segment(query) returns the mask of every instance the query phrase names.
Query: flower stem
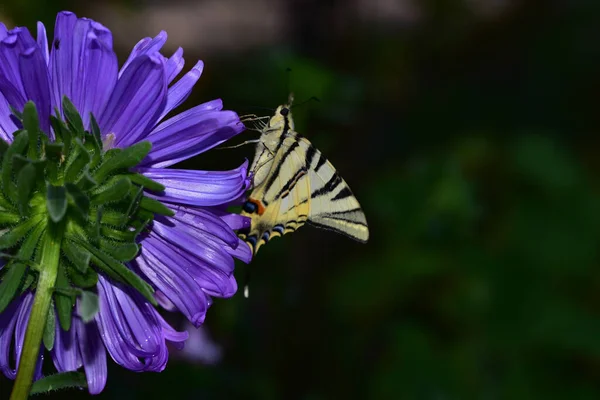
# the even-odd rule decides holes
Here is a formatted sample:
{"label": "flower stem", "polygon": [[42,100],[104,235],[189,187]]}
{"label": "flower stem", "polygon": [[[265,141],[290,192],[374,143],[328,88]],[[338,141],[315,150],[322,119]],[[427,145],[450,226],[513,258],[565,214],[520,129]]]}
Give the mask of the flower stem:
{"label": "flower stem", "polygon": [[57,276],[61,245],[64,227],[63,223],[54,223],[49,221],[42,245],[42,253],[40,263],[41,270],[39,274],[34,300],[29,319],[16,378],[11,395],[10,400],[27,400],[33,381],[33,377],[37,362],[54,288]]}

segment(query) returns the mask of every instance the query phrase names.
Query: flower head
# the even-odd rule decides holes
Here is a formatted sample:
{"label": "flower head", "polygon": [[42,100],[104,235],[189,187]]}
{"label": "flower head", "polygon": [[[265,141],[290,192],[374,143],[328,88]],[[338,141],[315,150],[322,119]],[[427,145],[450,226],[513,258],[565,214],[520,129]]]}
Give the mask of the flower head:
{"label": "flower head", "polygon": [[[216,146],[244,130],[235,112],[223,110],[220,99],[204,103],[167,119],[164,118],[186,99],[203,71],[202,61],[176,81],[184,65],[181,48],[168,58],[159,53],[167,38],[166,32],[140,41],[119,70],[110,31],[97,22],[64,11],[57,16],[54,37],[49,48],[43,23],[38,23],[35,40],[26,28],[7,29],[0,23],[0,151],[2,169],[0,182],[0,277],[0,369],[8,378],[16,378],[28,322],[44,284],[52,291],[43,343],[58,372],[74,371],[84,367],[89,393],[100,393],[107,382],[106,353],[118,364],[135,371],[162,371],[168,359],[167,341],[182,347],[188,333],[175,331],[161,316],[154,305],[184,314],[195,327],[202,325],[212,297],[230,297],[238,290],[233,274],[235,257],[249,263],[252,254],[233,231],[247,226],[247,219],[226,211],[227,205],[239,199],[248,188],[247,162],[230,171],[218,172],[165,169],[172,165]],[[40,351],[35,376],[41,378],[41,362],[46,352]]]}

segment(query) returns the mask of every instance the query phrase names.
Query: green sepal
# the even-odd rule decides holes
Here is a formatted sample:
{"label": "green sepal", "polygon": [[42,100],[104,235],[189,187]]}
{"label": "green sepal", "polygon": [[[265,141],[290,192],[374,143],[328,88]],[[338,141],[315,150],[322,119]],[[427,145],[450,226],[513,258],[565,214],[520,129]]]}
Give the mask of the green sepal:
{"label": "green sepal", "polygon": [[129,219],[129,216],[118,211],[114,210],[105,210],[104,214],[103,212],[101,223],[117,227],[121,227],[125,225]]}
{"label": "green sepal", "polygon": [[91,159],[89,153],[80,139],[76,138],[74,141],[75,145],[72,151],[72,155],[69,160],[67,164],[64,179],[67,182],[74,182],[79,175],[84,171],[84,167],[89,163]]}
{"label": "green sepal", "polygon": [[55,305],[51,304],[47,316],[46,324],[45,324],[43,336],[43,342],[45,347],[49,352],[53,349],[55,341],[56,318],[54,306]]}
{"label": "green sepal", "polygon": [[78,269],[71,265],[68,265],[67,270],[67,274],[72,284],[77,287],[84,288],[91,288],[96,286],[98,281],[98,275],[96,271],[92,268],[88,268],[85,273],[81,273]]}
{"label": "green sepal", "polygon": [[59,265],[54,295],[53,296],[59,321],[61,327],[64,331],[68,331],[71,327],[72,314],[74,303],[74,297],[67,294],[62,293],[62,289],[70,289],[70,283],[68,277],[67,279],[66,265],[61,261]]}
{"label": "green sepal", "polygon": [[128,195],[131,185],[131,181],[125,177],[120,176],[112,179],[106,184],[96,189],[94,195],[91,199],[91,203],[95,205],[116,202],[121,200]]}
{"label": "green sepal", "polygon": [[86,169],[76,183],[76,184],[81,190],[86,191],[92,188],[97,185],[97,183],[87,169]]}
{"label": "green sepal", "polygon": [[0,226],[5,225],[10,225],[18,223],[20,219],[20,215],[16,214],[3,210],[4,211],[0,211]]}
{"label": "green sepal", "polygon": [[26,234],[38,224],[40,223],[43,218],[43,215],[37,215],[27,219],[20,224],[13,228],[12,228],[7,232],[0,236],[0,249],[7,249],[12,247],[17,244],[20,240],[24,238]]}
{"label": "green sepal", "polygon": [[[19,249],[17,254],[20,259],[29,261],[34,254],[41,237],[45,230],[46,226],[42,219],[35,227],[27,236],[21,245]],[[32,265],[36,270],[38,269],[36,265]]]}
{"label": "green sepal", "polygon": [[88,196],[79,189],[79,187],[74,184],[70,183],[66,183],[65,187],[67,191],[68,197],[72,202],[81,215],[84,220],[88,218],[90,206],[90,202]]}
{"label": "green sepal", "polygon": [[89,252],[84,250],[73,242],[69,240],[63,240],[62,249],[64,253],[67,258],[72,264],[80,273],[85,274],[88,269],[89,264],[91,256]]}
{"label": "green sepal", "polygon": [[4,193],[10,201],[14,202],[17,200],[16,185],[12,182],[13,160],[13,156],[16,154],[22,154],[27,146],[28,140],[27,132],[23,131],[18,131],[15,135],[13,142],[4,155],[2,163],[2,188]]}
{"label": "green sepal", "polygon": [[94,172],[93,177],[98,181],[102,181],[113,172],[119,170],[137,166],[146,156],[152,147],[151,143],[147,141],[143,141],[135,144],[120,151],[109,157],[110,151],[105,154],[105,158],[99,168]]}
{"label": "green sepal", "polygon": [[157,305],[156,301],[153,296],[154,290],[148,283],[124,265],[102,251],[96,248],[88,242],[78,240],[79,244],[87,249],[92,255],[92,260],[95,265],[113,279],[127,284],[131,286],[139,292],[153,305]]}
{"label": "green sepal", "polygon": [[[67,158],[69,157],[71,149],[72,136],[70,131],[62,121],[54,116],[50,116],[50,122],[55,134],[57,140],[56,141],[64,144],[63,151],[64,157]],[[57,109],[56,111],[58,114],[59,112]]]}
{"label": "green sepal", "polygon": [[32,190],[35,185],[36,175],[36,169],[33,164],[29,163],[19,170],[17,178],[17,203],[20,213],[24,216],[29,213],[29,205],[30,195]]}
{"label": "green sepal", "polygon": [[53,183],[57,183],[59,179],[59,170],[60,166],[63,162],[64,155],[63,151],[64,147],[64,143],[54,142],[50,143],[44,143],[44,151],[47,158],[49,162],[46,167],[46,175],[49,181]]}
{"label": "green sepal", "polygon": [[105,252],[115,259],[122,262],[127,262],[133,260],[139,251],[139,246],[135,243],[115,243],[101,239],[100,244],[100,248]]}
{"label": "green sepal", "polygon": [[29,140],[28,153],[28,157],[32,159],[36,159],[39,157],[38,150],[38,140],[40,132],[39,127],[39,119],[37,111],[35,105],[32,101],[29,101],[25,104],[22,116],[22,121],[24,129],[28,132]]}
{"label": "green sepal", "polygon": [[117,229],[112,228],[107,226],[101,226],[100,232],[103,236],[114,240],[126,242],[130,242],[134,241],[137,234],[132,231],[125,231]]}
{"label": "green sepal", "polygon": [[95,118],[91,112],[90,114],[90,134],[93,139],[95,147],[98,149],[98,152],[94,154],[92,161],[92,167],[95,168],[102,159],[102,150],[103,146],[100,128]]}
{"label": "green sepal", "polygon": [[70,371],[72,372],[65,372],[47,376],[38,380],[33,383],[30,393],[32,395],[43,394],[63,389],[74,388],[87,388],[87,382],[85,374],[80,372]]}
{"label": "green sepal", "polygon": [[76,108],[66,95],[62,98],[62,105],[63,111],[67,125],[76,135],[82,135],[85,131],[81,117],[79,113]]}
{"label": "green sepal", "polygon": [[51,184],[47,184],[47,207],[48,213],[53,222],[57,222],[61,221],[64,217],[66,213],[67,209],[68,202],[67,201],[66,190],[64,186],[55,186]]}
{"label": "green sepal", "polygon": [[27,266],[23,263],[13,263],[3,268],[6,270],[0,283],[0,313],[2,313],[10,303],[18,292],[24,281],[24,278],[27,271]]}
{"label": "green sepal", "polygon": [[[131,199],[131,201],[126,211],[127,219],[128,220],[136,214],[139,208],[141,200],[143,197],[143,187],[139,186],[137,190],[134,195]],[[134,186],[132,189],[136,188]],[[124,224],[127,222],[125,220]]]}
{"label": "green sepal", "polygon": [[157,192],[162,192],[165,190],[165,186],[139,173],[132,173],[127,175],[133,183],[143,187],[146,189]]}
{"label": "green sepal", "polygon": [[173,211],[167,207],[162,203],[156,200],[146,197],[142,197],[140,204],[140,208],[144,209],[154,214],[158,214],[167,216],[171,216],[175,215],[174,211]]}
{"label": "green sepal", "polygon": [[82,291],[80,295],[81,300],[79,304],[78,310],[79,314],[85,324],[91,321],[99,311],[99,299],[98,295],[92,292],[88,291]]}
{"label": "green sepal", "polygon": [[0,138],[0,159],[2,158],[10,146],[9,143],[4,140]]}

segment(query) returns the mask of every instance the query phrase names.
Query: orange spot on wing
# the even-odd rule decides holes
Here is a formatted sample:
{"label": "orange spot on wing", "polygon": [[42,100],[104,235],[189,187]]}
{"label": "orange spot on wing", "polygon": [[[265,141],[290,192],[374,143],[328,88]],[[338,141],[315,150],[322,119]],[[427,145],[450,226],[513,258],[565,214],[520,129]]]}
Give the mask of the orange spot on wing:
{"label": "orange spot on wing", "polygon": [[265,208],[261,201],[255,199],[249,198],[248,201],[256,205],[257,207],[257,211],[258,215],[263,215]]}

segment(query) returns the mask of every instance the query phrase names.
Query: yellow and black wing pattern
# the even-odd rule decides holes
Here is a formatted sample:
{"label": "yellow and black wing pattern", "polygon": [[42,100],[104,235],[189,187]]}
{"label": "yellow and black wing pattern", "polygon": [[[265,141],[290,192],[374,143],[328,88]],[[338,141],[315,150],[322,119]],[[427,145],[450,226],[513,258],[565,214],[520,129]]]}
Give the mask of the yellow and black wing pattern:
{"label": "yellow and black wing pattern", "polygon": [[278,107],[275,114],[261,130],[261,136],[251,168],[254,177],[253,188],[242,210],[242,215],[251,218],[250,228],[238,234],[251,247],[254,255],[262,245],[274,238],[296,230],[306,223],[343,234],[360,242],[368,242],[369,232],[365,216],[357,200],[346,183],[333,166],[310,142],[293,131],[293,122],[288,104]]}

